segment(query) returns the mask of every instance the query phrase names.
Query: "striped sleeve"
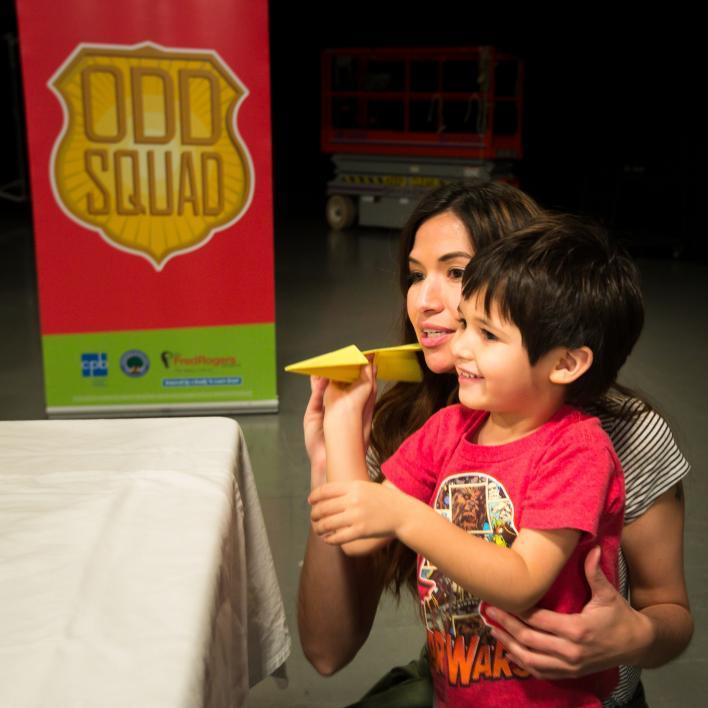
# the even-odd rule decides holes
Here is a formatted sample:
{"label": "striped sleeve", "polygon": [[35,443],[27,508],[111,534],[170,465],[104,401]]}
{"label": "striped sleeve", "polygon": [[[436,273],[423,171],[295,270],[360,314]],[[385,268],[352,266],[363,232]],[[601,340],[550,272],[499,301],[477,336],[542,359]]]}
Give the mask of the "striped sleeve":
{"label": "striped sleeve", "polygon": [[380,481],[382,478],[381,468],[377,453],[370,446],[366,453],[366,463],[370,481]]}
{"label": "striped sleeve", "polygon": [[[684,478],[690,470],[690,465],[679,448],[666,420],[656,411],[644,411],[626,419],[600,413],[599,416],[603,427],[611,439],[624,471],[626,496],[625,523],[632,521],[641,516],[658,497]],[[614,692],[603,704],[604,708],[615,708],[629,703],[639,683],[641,671],[638,667],[620,666],[620,680]],[[628,570],[623,556],[620,551],[618,566],[621,592],[626,599],[629,595]],[[638,399],[632,399],[625,405],[625,410],[641,410],[642,404]]]}
{"label": "striped sleeve", "polygon": [[[690,465],[678,447],[667,421],[657,411],[649,410],[626,419],[605,415],[600,416],[603,427],[611,439],[617,455],[623,467],[626,493],[625,523],[629,522],[641,516],[658,497],[684,478],[690,470]],[[642,404],[635,398],[628,406],[640,408]]]}

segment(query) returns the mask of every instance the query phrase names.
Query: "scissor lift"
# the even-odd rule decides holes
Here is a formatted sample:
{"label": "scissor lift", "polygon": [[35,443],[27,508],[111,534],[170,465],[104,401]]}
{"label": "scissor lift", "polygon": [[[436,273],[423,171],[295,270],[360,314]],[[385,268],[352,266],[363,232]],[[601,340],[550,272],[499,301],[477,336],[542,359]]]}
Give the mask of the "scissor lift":
{"label": "scissor lift", "polygon": [[322,151],[331,154],[336,174],[327,187],[326,219],[333,229],[343,229],[356,224],[375,226],[401,227],[423,192],[447,182],[463,179],[504,179],[513,182],[513,162],[522,157],[521,129],[523,66],[518,59],[489,47],[432,49],[428,48],[342,49],[325,50],[322,63]]}

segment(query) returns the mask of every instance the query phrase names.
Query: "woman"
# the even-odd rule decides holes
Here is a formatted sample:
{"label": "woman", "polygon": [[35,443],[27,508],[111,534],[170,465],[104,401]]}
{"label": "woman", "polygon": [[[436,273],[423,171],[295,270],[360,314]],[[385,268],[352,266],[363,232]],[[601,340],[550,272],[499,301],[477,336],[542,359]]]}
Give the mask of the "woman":
{"label": "woman", "polygon": [[[609,584],[598,568],[599,554],[589,553],[585,570],[593,596],[580,615],[562,615],[538,609],[520,620],[497,609],[489,613],[502,628],[500,637],[514,662],[542,679],[575,676],[622,664],[621,681],[609,705],[645,705],[638,672],[624,666],[655,667],[671,660],[686,647],[693,628],[683,574],[683,501],[680,482],[689,469],[662,417],[619,387],[611,399],[598,403],[597,410],[623,464],[627,490],[626,524],[621,545],[628,569],[631,605]],[[434,412],[457,397],[450,343],[456,327],[461,275],[468,260],[489,242],[522,225],[541,210],[528,196],[505,184],[468,185],[459,183],[444,186],[422,199],[401,235],[401,288],[406,301],[404,316],[404,342],[420,341],[425,374],[420,384],[399,383],[386,392],[374,407],[370,449],[373,470]],[[299,627],[304,653],[319,672],[330,675],[352,659],[368,636],[382,591],[387,588],[398,594],[402,585],[415,583],[415,557],[406,547],[392,546],[383,556],[351,558],[310,534],[300,582]],[[322,435],[322,396],[327,381],[315,380],[304,421],[306,444],[311,463],[311,483],[313,488],[325,481],[326,465]]]}

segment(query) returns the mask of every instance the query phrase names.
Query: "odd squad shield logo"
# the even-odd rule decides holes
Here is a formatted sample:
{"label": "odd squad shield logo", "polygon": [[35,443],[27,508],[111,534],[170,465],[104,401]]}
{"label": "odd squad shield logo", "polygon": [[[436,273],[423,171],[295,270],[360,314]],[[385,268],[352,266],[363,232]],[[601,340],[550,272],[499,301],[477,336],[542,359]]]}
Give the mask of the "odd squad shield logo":
{"label": "odd squad shield logo", "polygon": [[52,153],[51,176],[56,199],[73,220],[97,231],[112,246],[146,258],[160,271],[171,257],[203,247],[215,231],[234,223],[247,209],[253,192],[253,170],[250,156],[236,129],[237,108],[248,92],[216,53],[165,49],[149,42],[129,48],[80,44],[49,83],[64,107],[65,123]]}

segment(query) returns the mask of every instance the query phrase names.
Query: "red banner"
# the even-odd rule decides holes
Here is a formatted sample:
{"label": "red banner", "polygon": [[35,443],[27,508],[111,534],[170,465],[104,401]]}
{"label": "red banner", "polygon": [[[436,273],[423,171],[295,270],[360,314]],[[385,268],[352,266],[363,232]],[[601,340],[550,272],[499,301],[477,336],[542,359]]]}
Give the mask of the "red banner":
{"label": "red banner", "polygon": [[[45,347],[45,374],[51,378],[46,338],[56,335],[267,324],[273,337],[274,307],[269,68],[266,0],[207,0],[168,3],[133,0],[110,4],[65,0],[59,5],[48,0],[17,0],[24,82],[40,298],[40,318]],[[253,353],[274,363],[273,342],[268,352]]]}

